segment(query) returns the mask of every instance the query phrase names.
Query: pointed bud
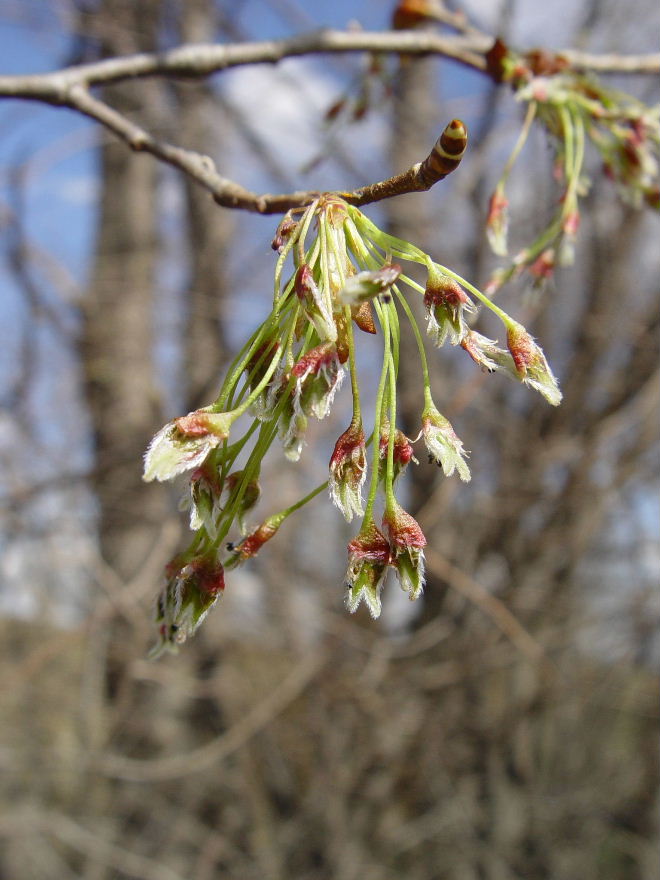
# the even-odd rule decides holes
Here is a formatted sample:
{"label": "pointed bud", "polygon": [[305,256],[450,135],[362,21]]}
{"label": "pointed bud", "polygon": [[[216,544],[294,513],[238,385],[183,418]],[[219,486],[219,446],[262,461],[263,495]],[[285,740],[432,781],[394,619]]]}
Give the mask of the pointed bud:
{"label": "pointed bud", "polygon": [[349,427],[337,440],[330,462],[329,492],[333,502],[340,510],[349,523],[355,515],[363,515],[362,498],[362,487],[366,478],[367,467],[365,437],[360,421],[353,421]]}
{"label": "pointed bud", "polygon": [[360,272],[348,278],[339,294],[339,300],[343,303],[352,306],[358,306],[369,301],[378,295],[385,294],[399,278],[402,270],[398,264],[388,264],[377,270]]}
{"label": "pointed bud", "polygon": [[417,599],[422,592],[425,580],[424,575],[424,554],[423,549],[426,545],[427,541],[417,521],[396,502],[386,510],[383,520],[383,525],[389,538],[391,553],[391,563],[395,570],[402,589],[408,593],[411,600]]}
{"label": "pointed bud", "polygon": [[272,249],[281,254],[285,246],[291,235],[298,225],[298,223],[292,219],[290,213],[287,213],[279,224],[271,245]]}
{"label": "pointed bud", "polygon": [[460,343],[468,331],[466,323],[466,315],[476,311],[474,305],[460,285],[452,278],[432,268],[429,273],[424,296],[424,303],[427,313],[427,331],[433,340],[435,345],[440,347],[448,337],[453,345]]}
{"label": "pointed bud", "polygon": [[348,544],[349,562],[345,580],[347,609],[352,613],[356,611],[361,601],[365,602],[372,617],[377,619],[381,612],[381,602],[380,595],[391,557],[390,544],[377,527],[371,522]]}
{"label": "pointed bud", "polygon": [[148,481],[156,480],[160,481],[167,480],[185,471],[199,466],[211,451],[229,436],[230,426],[236,417],[234,413],[213,413],[205,408],[176,419],[166,425],[154,436],[145,455],[143,480]]}
{"label": "pointed bud", "polygon": [[443,416],[439,412],[434,405],[430,404],[426,406],[422,415],[422,435],[431,460],[441,466],[445,475],[450,477],[456,470],[461,480],[468,482],[471,477],[468,465],[465,460],[468,454],[464,448],[462,442],[455,433],[450,422]]}

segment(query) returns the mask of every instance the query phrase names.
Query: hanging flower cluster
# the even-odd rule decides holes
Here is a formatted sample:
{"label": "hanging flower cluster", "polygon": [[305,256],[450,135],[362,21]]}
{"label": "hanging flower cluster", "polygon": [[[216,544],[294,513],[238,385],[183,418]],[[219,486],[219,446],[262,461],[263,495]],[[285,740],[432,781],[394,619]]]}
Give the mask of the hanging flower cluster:
{"label": "hanging flower cluster", "polygon": [[[272,310],[235,359],[213,404],[168,423],[154,438],[145,456],[145,480],[166,480],[187,471],[189,479],[190,524],[195,533],[191,545],[168,565],[166,584],[158,604],[159,643],[156,652],[185,641],[224,591],[224,572],[252,558],[290,516],[327,487],[332,501],[348,522],[358,517],[362,524],[348,546],[349,563],[345,581],[348,608],[353,612],[363,600],[373,617],[380,613],[380,591],[390,569],[412,600],[420,595],[424,582],[424,536],[417,522],[401,507],[394,494],[395,481],[414,458],[413,443],[422,441],[430,459],[447,474],[470,480],[466,449],[449,422],[438,410],[432,397],[424,341],[402,289],[424,298],[429,338],[438,346],[448,342],[463,349],[482,369],[499,370],[539,391],[553,405],[560,403],[561,392],[541,350],[524,328],[493,303],[486,295],[410,243],[384,233],[354,206],[329,193],[303,209],[288,213],[279,225],[272,247],[278,252]],[[250,529],[246,520],[259,499],[259,476],[264,456],[279,438],[285,456],[294,462],[301,456],[309,420],[326,418],[346,372],[350,375],[353,416],[332,450],[327,480],[302,499]],[[412,441],[397,428],[397,380],[401,317],[409,323],[418,345],[423,387],[418,437]],[[373,424],[365,433],[355,353],[357,333],[380,334],[383,354]],[[502,347],[469,328],[477,301],[493,311],[503,323],[506,342]],[[403,274],[403,262],[422,264],[428,273],[424,288]],[[381,523],[376,523],[375,504],[381,492],[385,502]],[[287,282],[283,282],[285,266],[293,263]]]}
{"label": "hanging flower cluster", "polygon": [[634,207],[646,205],[660,211],[660,106],[650,107],[628,95],[605,87],[596,78],[574,71],[563,56],[539,49],[519,56],[498,39],[488,54],[489,72],[495,81],[511,84],[518,100],[527,104],[527,112],[520,134],[491,197],[487,221],[487,234],[492,250],[499,256],[507,256],[508,206],[506,186],[509,175],[528,137],[533,122],[536,118],[549,133],[555,152],[555,176],[561,188],[559,206],[552,220],[534,241],[514,256],[509,266],[496,270],[486,289],[490,294],[525,269],[538,281],[552,277],[556,265],[567,265],[573,262],[574,244],[580,221],[579,198],[589,190],[589,182],[583,172],[586,142],[590,141],[600,154],[605,175],[614,181],[623,199]]}

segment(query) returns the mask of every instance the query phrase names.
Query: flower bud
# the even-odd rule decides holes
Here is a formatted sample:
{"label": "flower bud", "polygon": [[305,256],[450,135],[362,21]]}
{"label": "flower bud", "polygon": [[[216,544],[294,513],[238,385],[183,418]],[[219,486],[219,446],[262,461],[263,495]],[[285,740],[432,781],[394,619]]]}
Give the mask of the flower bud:
{"label": "flower bud", "polygon": [[[414,456],[414,451],[410,440],[401,430],[396,429],[394,438],[393,459],[394,469],[393,480],[396,481],[405,471],[410,461],[417,462]],[[379,443],[380,461],[386,460],[388,452],[390,429],[389,422],[385,421],[381,426]]]}
{"label": "flower bud", "polygon": [[304,263],[298,267],[295,277],[294,286],[297,295],[305,311],[307,318],[313,325],[321,341],[335,342],[337,338],[337,330],[332,313],[332,303],[329,292],[319,288],[314,279],[312,271],[309,265]]}
{"label": "flower bud", "polygon": [[330,461],[329,493],[333,502],[340,510],[349,523],[355,515],[363,515],[362,498],[362,487],[366,478],[367,467],[365,438],[361,422],[354,420],[349,427],[337,440]]}
{"label": "flower bud", "polygon": [[352,613],[356,611],[361,601],[365,602],[372,617],[377,619],[381,612],[381,602],[380,595],[391,557],[390,544],[377,527],[371,522],[348,544],[349,562],[345,580],[347,609]]}
{"label": "flower bud", "polygon": [[508,327],[507,334],[507,344],[513,360],[518,379],[541,393],[551,405],[556,406],[560,403],[562,396],[558,383],[550,368],[542,350],[523,326],[516,322],[512,322]]}
{"label": "flower bud", "polygon": [[183,554],[174,558],[166,568],[167,582],[158,600],[156,621],[159,626],[159,641],[150,654],[155,657],[165,650],[174,650],[193,634],[222,593],[225,586],[223,566],[212,556],[198,556],[188,560]]}
{"label": "flower bud", "polygon": [[506,256],[508,251],[507,245],[508,229],[508,208],[509,202],[504,193],[504,188],[502,184],[498,184],[490,199],[486,225],[487,237],[492,251],[499,256]]}
{"label": "flower bud", "polygon": [[402,270],[398,264],[388,264],[377,270],[360,272],[346,279],[345,283],[339,294],[340,301],[351,306],[358,306],[369,301],[378,295],[386,293],[398,279]]}
{"label": "flower bud", "polygon": [[296,384],[294,406],[306,414],[313,414],[319,419],[325,418],[329,412],[336,393],[340,387],[344,377],[344,371],[340,363],[336,345],[326,342],[319,345],[305,353],[293,367],[291,372],[296,378]]}
{"label": "flower bud", "polygon": [[461,480],[468,482],[471,477],[468,465],[465,460],[468,454],[464,448],[462,442],[455,433],[450,422],[443,416],[439,412],[434,405],[430,404],[426,406],[422,415],[422,435],[431,460],[441,466],[446,476],[451,476],[456,470]]}
{"label": "flower bud", "polygon": [[263,545],[274,537],[285,517],[279,513],[267,519],[236,545],[232,544],[226,545],[231,554],[225,561],[225,568],[232,569],[258,554]]}
{"label": "flower bud", "polygon": [[215,448],[229,436],[230,427],[235,418],[234,413],[212,413],[208,408],[193,412],[168,423],[154,436],[145,455],[143,480],[148,481],[157,480],[161,481],[170,479],[178,474],[201,465],[211,450]]}
{"label": "flower bud", "polygon": [[401,588],[407,592],[411,600],[417,599],[422,592],[425,580],[424,575],[424,554],[423,549],[427,542],[418,522],[395,502],[386,509],[383,519],[383,525],[388,535],[391,551],[391,564],[395,569]]}
{"label": "flower bud", "polygon": [[441,346],[448,337],[452,344],[459,344],[468,332],[465,318],[466,314],[476,312],[475,307],[461,286],[452,278],[434,269],[430,269],[424,296],[424,303],[427,313],[427,332],[432,338],[436,346]]}

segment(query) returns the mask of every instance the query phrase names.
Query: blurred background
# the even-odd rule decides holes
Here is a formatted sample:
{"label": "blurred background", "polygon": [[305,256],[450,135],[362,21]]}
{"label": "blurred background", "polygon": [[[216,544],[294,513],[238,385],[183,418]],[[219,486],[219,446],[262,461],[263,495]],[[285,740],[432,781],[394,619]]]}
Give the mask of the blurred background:
{"label": "blurred background", "polygon": [[[382,620],[344,612],[342,584],[351,529],[322,495],[248,566],[227,576],[226,596],[179,655],[148,662],[154,604],[165,562],[187,542],[187,523],[177,509],[181,487],[141,483],[141,458],[152,435],[166,420],[212,400],[226,362],[268,312],[274,257],[269,245],[278,219],[225,212],[193,184],[67,110],[4,100],[0,105],[0,718],[0,878],[81,879],[412,880],[651,880],[657,876],[659,579],[658,358],[660,223],[657,215],[624,207],[590,155],[594,189],[586,199],[575,263],[538,290],[524,280],[506,287],[501,302],[540,339],[566,395],[559,409],[499,376],[484,376],[453,350],[432,352],[435,398],[471,452],[472,483],[446,479],[422,461],[409,478],[403,498],[429,538],[427,589],[414,607],[392,582],[386,590]],[[468,123],[472,145],[458,172],[432,190],[365,209],[373,218],[481,286],[496,266],[483,232],[489,195],[520,129],[521,107],[482,76],[442,59],[386,59],[376,79],[365,56],[337,56],[234,69],[201,82],[148,80],[107,87],[109,103],[165,139],[214,157],[220,172],[258,191],[358,187],[421,160],[452,116]],[[321,2],[178,0],[5,0],[0,11],[1,72],[18,74],[189,42],[265,39],[320,27],[388,28],[393,4],[366,0]],[[518,45],[632,53],[657,50],[660,10],[653,2],[473,0],[461,6],[480,26]],[[313,426],[299,466],[273,455],[257,517],[273,513],[318,483],[350,409],[343,395],[331,419]],[[535,133],[510,183],[514,253],[551,215],[556,196],[547,139]],[[404,427],[414,434],[421,404],[414,341],[406,339],[400,372]],[[650,104],[660,100],[657,77],[607,78]],[[378,341],[367,341],[362,367],[366,382],[378,361]],[[329,124],[326,113],[345,94],[348,111]]]}

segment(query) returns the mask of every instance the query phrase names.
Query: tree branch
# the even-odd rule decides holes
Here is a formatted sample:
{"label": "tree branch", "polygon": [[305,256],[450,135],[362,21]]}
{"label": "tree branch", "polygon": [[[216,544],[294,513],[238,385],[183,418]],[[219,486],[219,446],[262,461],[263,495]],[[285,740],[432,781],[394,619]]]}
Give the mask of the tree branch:
{"label": "tree branch", "polygon": [[[352,32],[320,30],[280,40],[226,44],[189,44],[161,53],[140,53],[67,68],[47,74],[0,77],[0,97],[31,100],[76,110],[108,128],[135,150],[148,152],[160,160],[181,170],[210,192],[219,205],[266,214],[280,213],[309,203],[318,193],[305,191],[276,195],[258,195],[218,173],[211,158],[173,145],[158,139],[91,94],[90,88],[131,79],[159,76],[201,78],[234,66],[277,62],[285,58],[334,53],[365,52],[408,55],[438,55],[452,59],[482,72],[486,71],[486,54],[493,44],[492,36],[470,28],[460,35],[444,35],[428,31]],[[568,50],[561,53],[575,69],[625,73],[660,73],[660,53],[636,56],[594,55]],[[426,190],[445,175],[430,177],[424,171],[425,162],[393,178],[342,195],[353,204],[361,205],[402,193]]]}

